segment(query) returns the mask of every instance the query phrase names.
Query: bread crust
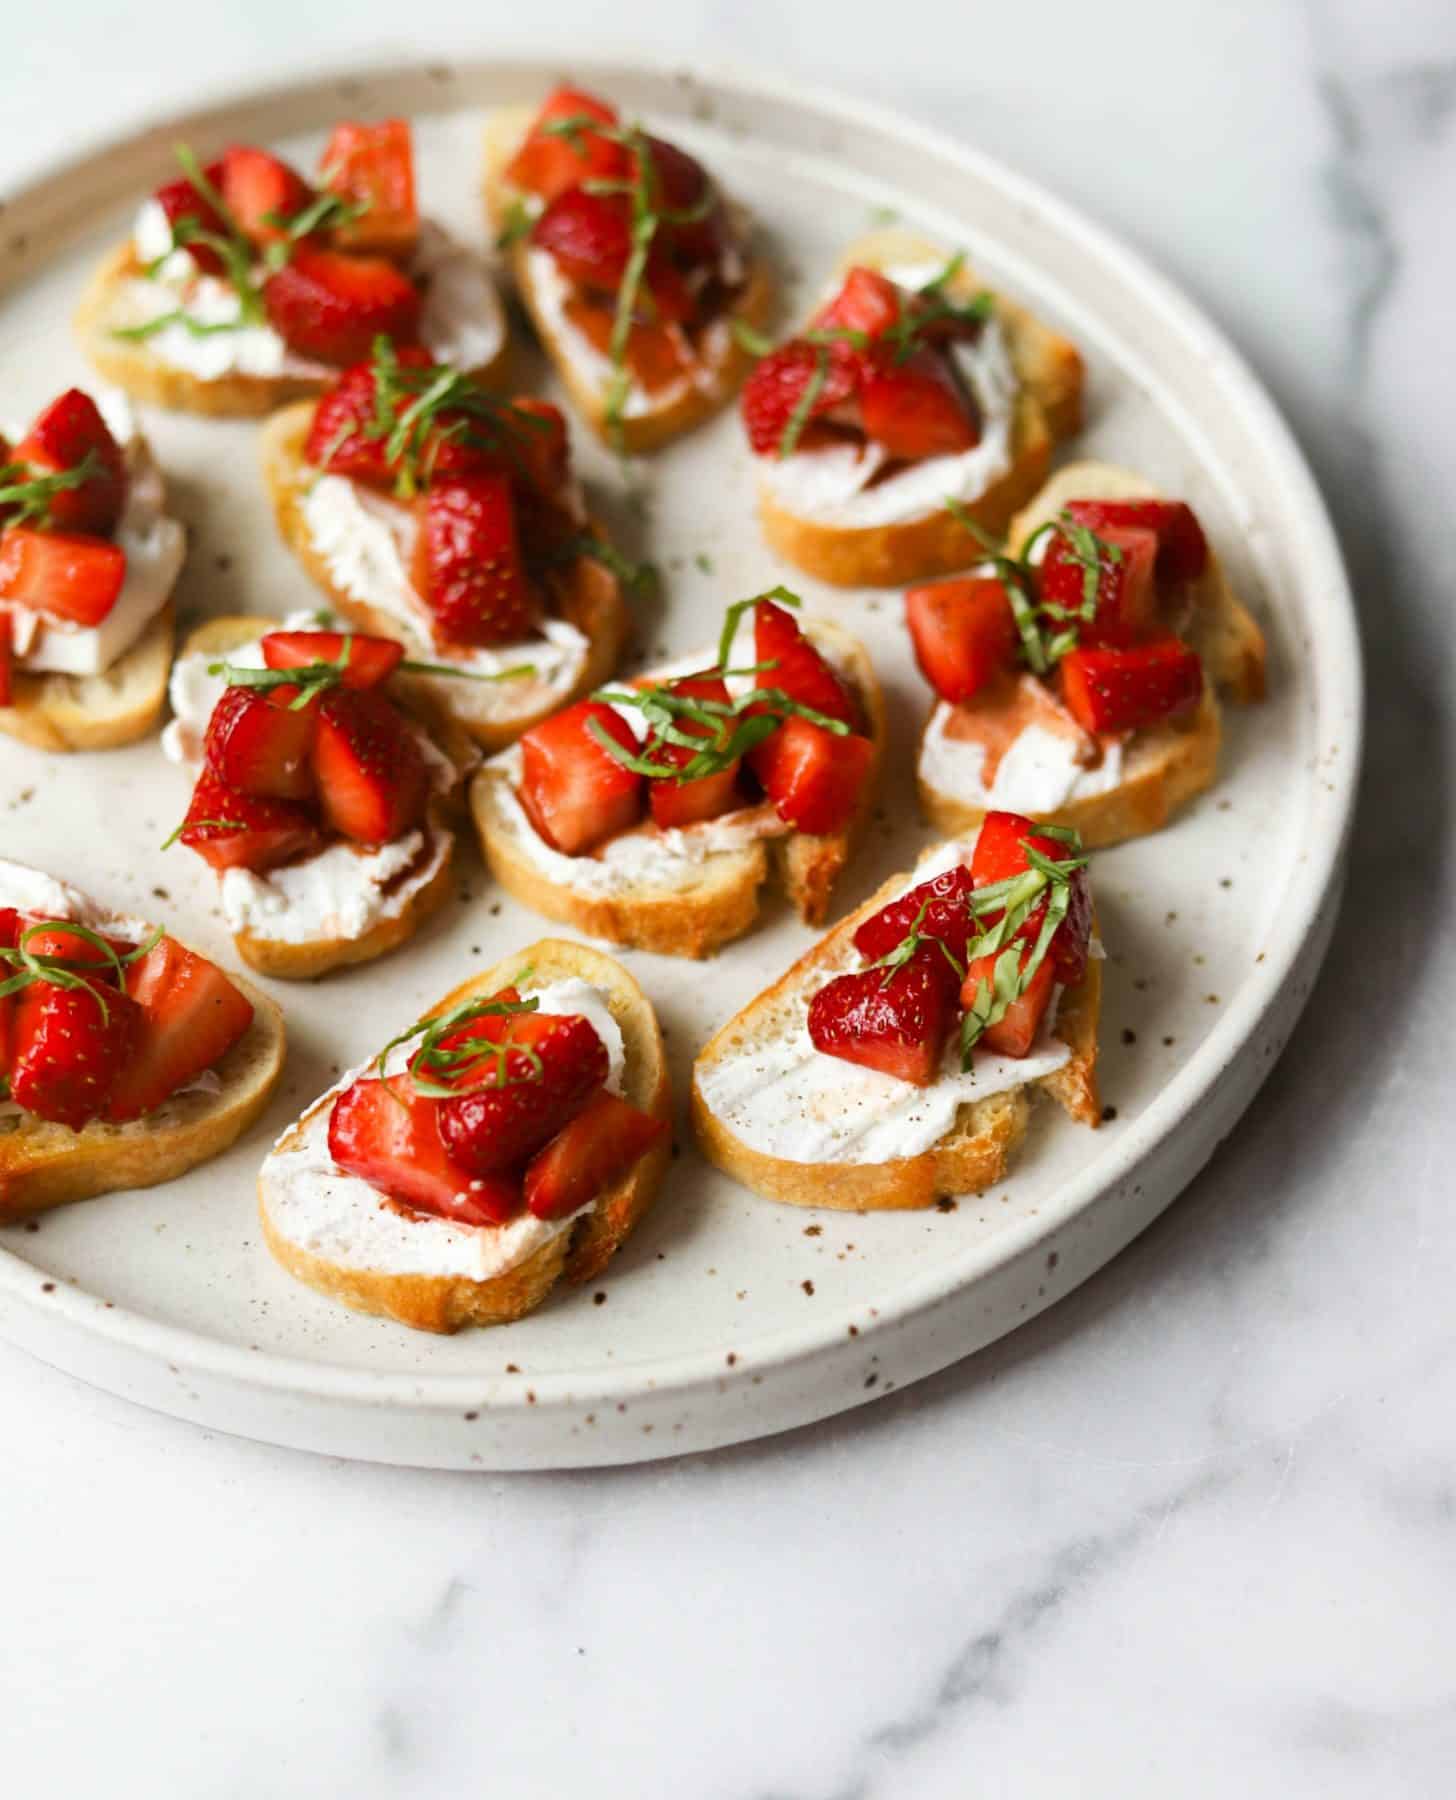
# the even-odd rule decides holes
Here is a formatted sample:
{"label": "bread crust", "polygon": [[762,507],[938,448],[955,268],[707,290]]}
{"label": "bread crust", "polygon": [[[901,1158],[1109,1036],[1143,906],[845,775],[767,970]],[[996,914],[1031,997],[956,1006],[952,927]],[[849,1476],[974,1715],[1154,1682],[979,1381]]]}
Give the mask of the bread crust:
{"label": "bread crust", "polygon": [[[646,1212],[660,1188],[671,1159],[671,1144],[665,1141],[641,1159],[572,1230],[559,1233],[516,1267],[482,1282],[463,1276],[399,1275],[335,1263],[306,1250],[285,1236],[269,1213],[265,1179],[259,1180],[259,1206],[265,1240],[275,1257],[297,1279],[359,1311],[388,1317],[417,1329],[447,1334],[467,1325],[506,1324],[537,1307],[561,1277],[574,1284],[596,1279]],[[659,1119],[671,1119],[671,1090],[660,1031],[650,1003],[629,972],[605,953],[559,939],[543,939],[466,981],[441,1000],[426,1016],[435,1016],[469,998],[493,993],[513,981],[525,964],[545,983],[575,975],[606,992],[614,1020],[622,1031],[625,1051],[624,1098]],[[310,1118],[333,1097],[326,1095],[279,1141],[282,1149],[294,1142]]]}
{"label": "bread crust", "polygon": [[156,730],[165,701],[175,639],[175,610],[169,598],[137,641],[107,672],[92,676],[26,672],[17,667],[12,675],[12,704],[0,709],[0,732],[40,749],[58,753],[111,749],[135,742]]}
{"label": "bread crust", "polygon": [[[792,1006],[796,993],[828,967],[848,966],[853,932],[904,888],[906,876],[895,876],[714,1034],[695,1059],[691,1096],[691,1119],[703,1152],[717,1167],[757,1193],[788,1204],[856,1212],[922,1209],[944,1196],[978,1193],[1002,1178],[1027,1129],[1031,1108],[1026,1086],[961,1106],[954,1130],[921,1155],[872,1164],[794,1162],[757,1151],[744,1142],[708,1107],[701,1089],[701,1073],[739,1043],[772,1034],[775,1014]],[[1101,962],[1091,960],[1082,984],[1063,993],[1055,1034],[1073,1050],[1071,1060],[1058,1071],[1031,1084],[1055,1098],[1073,1118],[1096,1129],[1101,1120],[1096,1071],[1101,988]]]}
{"label": "bread crust", "polygon": [[773,872],[802,919],[810,925],[823,923],[834,886],[869,818],[885,740],[884,699],[870,658],[860,642],[828,620],[810,619],[804,627],[818,642],[832,646],[860,701],[874,752],[853,818],[841,832],[822,835],[795,832],[703,858],[700,878],[690,886],[654,888],[644,885],[610,895],[592,894],[555,881],[526,856],[497,816],[496,795],[511,777],[500,767],[485,766],[470,783],[470,804],[484,855],[496,880],[517,900],[546,917],[608,942],[668,955],[702,959],[749,931],[757,915],[760,890]]}

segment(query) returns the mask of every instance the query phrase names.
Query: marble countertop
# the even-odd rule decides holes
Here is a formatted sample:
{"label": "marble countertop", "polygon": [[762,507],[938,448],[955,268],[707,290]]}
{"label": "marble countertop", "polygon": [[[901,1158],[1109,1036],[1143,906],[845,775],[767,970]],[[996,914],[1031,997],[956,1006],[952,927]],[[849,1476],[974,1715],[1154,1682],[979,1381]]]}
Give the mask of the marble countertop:
{"label": "marble countertop", "polygon": [[1456,268],[1456,15],[1443,0],[1201,0],[980,10],[909,0],[878,24],[820,0],[623,6],[608,37],[597,5],[567,0],[517,25],[446,1],[420,31],[374,0],[341,9],[74,0],[9,21],[0,73],[0,190],[71,147],[209,88],[345,58],[483,48],[629,51],[641,44],[697,67],[732,58],[892,103],[1000,154],[1125,235],[1195,294],[1244,349],[1289,415],[1327,489],[1363,601],[1372,700],[1369,750],[1345,917],[1304,1022],[1245,1123],[1194,1187],[1115,1264],[1035,1323],[972,1361],[852,1416],[743,1449],[608,1473],[466,1478],[329,1462],[205,1433],[109,1399],[0,1345],[1,1767],[13,1793],[210,1796],[533,1794],[803,1800],[989,1795],[1426,1796],[1456,1788],[1456,1333],[1449,1022],[1456,1000],[1451,861],[1436,836],[1451,819],[1455,455],[1449,337]]}

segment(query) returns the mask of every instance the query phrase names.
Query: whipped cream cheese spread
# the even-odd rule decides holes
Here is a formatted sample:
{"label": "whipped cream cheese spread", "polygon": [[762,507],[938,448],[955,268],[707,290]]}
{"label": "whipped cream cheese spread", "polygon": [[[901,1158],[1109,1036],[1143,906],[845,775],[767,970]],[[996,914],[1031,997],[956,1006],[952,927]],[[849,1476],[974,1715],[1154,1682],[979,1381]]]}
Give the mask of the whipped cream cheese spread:
{"label": "whipped cream cheese spread", "polygon": [[[926,1089],[822,1053],[813,1046],[806,1027],[809,1001],[826,979],[860,965],[852,943],[846,940],[838,963],[816,971],[813,982],[795,994],[789,1014],[780,1020],[772,1038],[728,1052],[696,1075],[703,1104],[752,1150],[792,1162],[875,1164],[923,1154],[954,1128],[959,1108],[1048,1075],[1070,1060],[1071,1050],[1052,1035],[1060,990],[1055,992],[1035,1045],[1026,1057],[1015,1060],[977,1049],[969,1073],[960,1071],[959,1045],[953,1034],[938,1081]],[[898,889],[902,893],[969,858],[973,838],[944,846],[922,862]]]}
{"label": "whipped cream cheese spread", "polygon": [[978,807],[1010,810],[1031,815],[1052,813],[1070,803],[1112,791],[1123,782],[1125,746],[1117,740],[1105,742],[1100,763],[1090,768],[1078,763],[1075,739],[1037,724],[1028,724],[1001,756],[989,785],[984,780],[986,749],[980,742],[948,733],[958,709],[945,702],[938,703],[921,742],[917,772],[927,786]]}
{"label": "whipped cream cheese spread", "polygon": [[[186,535],[183,526],[164,512],[165,491],[162,475],[124,397],[112,390],[95,393],[99,410],[124,453],[127,471],[127,496],[112,540],[126,553],[124,585],[109,613],[95,626],[86,626],[14,605],[6,607],[11,617],[12,647],[17,666],[26,673],[58,673],[85,677],[104,674],[139,640],[169,599],[185,557]],[[16,442],[23,432],[6,432],[8,441]]]}
{"label": "whipped cream cheese spread", "polygon": [[[328,1151],[328,1127],[333,1098],[371,1068],[367,1064],[349,1072],[310,1112],[291,1148],[275,1147],[261,1166],[260,1181],[272,1226],[300,1248],[337,1264],[392,1273],[488,1279],[512,1269],[592,1210],[590,1204],[564,1220],[543,1221],[526,1212],[503,1227],[465,1225],[431,1215],[399,1212],[363,1180],[337,1169]],[[608,1090],[621,1095],[625,1063],[623,1037],[602,991],[575,977],[537,988],[522,983],[522,992],[539,999],[541,1013],[585,1015],[602,1040],[609,1055]],[[390,1075],[405,1069],[417,1039],[393,1049],[385,1065]]]}
{"label": "whipped cream cheese spread", "polygon": [[[120,287],[110,322],[112,329],[139,326],[180,310],[194,327],[232,327],[198,332],[180,320],[166,324],[143,341],[151,354],[206,381],[233,375],[326,379],[338,371],[293,352],[268,323],[240,325],[240,299],[235,289],[221,277],[200,273],[188,252],[172,248],[172,227],[160,205],[151,198],[139,210],[132,230],[135,255],[143,266],[161,261],[152,278],[137,274]],[[437,361],[462,369],[481,368],[493,360],[504,344],[506,328],[504,310],[484,258],[429,220],[423,222],[410,273],[426,284],[420,324],[421,339]]]}

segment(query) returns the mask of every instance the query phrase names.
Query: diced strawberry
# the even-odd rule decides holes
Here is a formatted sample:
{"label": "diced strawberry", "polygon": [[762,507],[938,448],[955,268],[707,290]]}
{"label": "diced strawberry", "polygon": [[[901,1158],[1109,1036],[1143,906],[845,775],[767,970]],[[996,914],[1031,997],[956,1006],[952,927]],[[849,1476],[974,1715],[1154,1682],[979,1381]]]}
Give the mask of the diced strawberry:
{"label": "diced strawberry", "polygon": [[[1019,1059],[1027,1054],[1035,1041],[1057,977],[1057,971],[1052,957],[1048,954],[1037,968],[1023,993],[1011,1002],[1002,1018],[984,1029],[977,1041],[979,1045],[1001,1056]],[[968,967],[960,998],[963,1009],[969,1010],[975,1005],[982,981],[991,992],[997,955],[990,954],[973,961]],[[1022,953],[1023,965],[1032,952],[1029,945]]]}
{"label": "diced strawberry", "polygon": [[[701,205],[710,180],[703,166],[693,156],[667,141],[651,135],[646,140],[652,171],[655,204],[664,215],[691,214]],[[710,203],[701,216],[677,219],[665,216],[654,242],[669,251],[677,264],[716,267],[725,248],[729,230],[727,214],[720,200]]]}
{"label": "diced strawberry", "polygon": [[859,704],[845,681],[802,631],[791,611],[764,599],[754,609],[754,661],[768,665],[755,678],[760,687],[780,690],[794,701],[857,729],[861,722]]}
{"label": "diced strawberry", "polygon": [[1073,519],[1102,535],[1109,529],[1152,529],[1158,536],[1157,576],[1160,581],[1178,582],[1196,579],[1206,568],[1208,555],[1206,539],[1196,515],[1187,504],[1179,501],[1145,500],[1073,500],[1065,508]]}
{"label": "diced strawberry", "polygon": [[[228,235],[227,225],[212,204],[184,175],[155,190],[153,197],[164,213],[175,234],[179,225],[186,221],[197,228],[219,238]],[[222,257],[210,245],[195,243],[182,246],[202,274],[221,275],[225,266]],[[220,191],[224,169],[223,159],[219,159],[205,167],[203,174],[215,193]]]}
{"label": "diced strawberry", "polygon": [[544,399],[524,395],[513,398],[501,422],[509,429],[506,453],[513,472],[523,477],[543,495],[553,497],[559,494],[569,477],[570,451],[565,417],[560,408]]}
{"label": "diced strawberry", "polygon": [[403,344],[418,338],[421,296],[409,278],[386,258],[348,255],[342,252],[301,244],[288,263],[267,278],[262,295],[270,322],[294,352],[321,362],[345,366],[367,358],[374,340],[381,335]]}
{"label": "diced strawberry", "polygon": [[1158,624],[1158,596],[1154,573],[1158,547],[1157,533],[1145,528],[1108,527],[1099,533],[1095,614],[1089,621],[1078,616],[1085,604],[1086,569],[1074,554],[1074,546],[1061,530],[1051,534],[1037,574],[1041,603],[1055,621],[1075,623],[1081,647],[1124,646],[1147,636]]}
{"label": "diced strawberry", "polygon": [[621,179],[628,173],[631,160],[624,144],[586,127],[570,136],[547,132],[544,127],[574,119],[592,120],[605,125],[617,124],[616,109],[585,91],[562,86],[549,95],[523,143],[505,169],[507,182],[549,200],[588,179]]}
{"label": "diced strawberry", "polygon": [[113,1122],[125,1122],[153,1110],[186,1084],[217,1064],[250,1027],[255,1012],[251,1004],[215,965],[166,936],[126,971],[126,992],[139,1008],[134,1041],[124,1067],[119,1072],[107,1102],[106,1117]]}
{"label": "diced strawberry", "polygon": [[235,224],[253,243],[261,245],[284,241],[288,235],[284,224],[307,208],[314,197],[312,189],[299,173],[281,159],[260,148],[241,144],[231,146],[224,152],[220,193]]}
{"label": "diced strawberry", "polygon": [[96,626],[111,612],[125,584],[126,554],[119,546],[101,537],[13,525],[0,532],[0,599],[85,626]]}
{"label": "diced strawberry", "polygon": [[0,708],[10,707],[13,697],[13,659],[12,618],[9,611],[0,606]]}
{"label": "diced strawberry", "polygon": [[[393,484],[396,470],[386,457],[386,435],[370,433],[377,416],[377,377],[373,361],[362,361],[344,370],[324,392],[316,404],[304,448],[305,459],[314,466],[386,489]],[[420,346],[397,346],[396,355],[400,367],[425,368],[432,366],[430,354]]]}
{"label": "diced strawberry", "polygon": [[[105,951],[81,933],[57,924],[45,929],[37,930],[27,937],[26,950],[34,956],[99,969],[98,980],[112,985],[116,985],[116,971]],[[134,947],[120,939],[108,938],[106,940],[119,955]]]}
{"label": "diced strawberry", "polygon": [[116,1078],[131,1054],[137,1023],[137,1005],[118,989],[87,984],[69,988],[39,979],[20,991],[14,1019],[14,1047],[10,1078],[11,1099],[36,1116],[78,1130],[103,1110]]}
{"label": "diced strawberry", "polygon": [[92,398],[81,389],[71,388],[54,400],[38,415],[24,439],[16,446],[12,457],[37,476],[52,476],[77,468],[90,456],[96,470],[82,485],[56,492],[50,499],[48,523],[59,530],[105,536],[115,529],[126,497],[127,477],[124,455]]}
{"label": "diced strawberry", "polygon": [[418,529],[412,571],[413,583],[433,613],[439,638],[453,643],[478,646],[521,641],[531,636],[537,623],[537,607],[520,548],[510,478],[499,474],[480,474],[435,482],[416,503]]}
{"label": "diced strawberry", "polygon": [[[972,856],[971,873],[975,888],[986,887],[1026,872],[1031,866],[1026,846],[1055,861],[1064,860],[1070,852],[1066,843],[1038,832],[1032,820],[1011,812],[994,810],[983,821]],[[1057,978],[1065,985],[1076,985],[1084,976],[1092,921],[1092,899],[1085,867],[1070,874],[1068,911],[1051,944],[1048,959],[1056,964]],[[1032,910],[1017,935],[1031,944],[1039,936],[1048,907],[1045,899]],[[983,915],[977,924],[980,930],[990,929],[1003,915],[998,911]]]}
{"label": "diced strawberry", "polygon": [[[13,1060],[14,1046],[14,1018],[16,999],[14,994],[0,995],[0,1095],[5,1094]],[[0,907],[0,948],[11,949],[16,947],[25,922],[21,914],[14,908]],[[0,965],[8,976],[11,971],[7,965]]]}
{"label": "diced strawberry", "polygon": [[206,768],[197,780],[179,840],[218,870],[241,866],[259,874],[321,847],[323,840],[317,822],[308,810],[294,802],[259,798],[229,788]]}
{"label": "diced strawberry", "polygon": [[316,703],[293,709],[299,690],[289,687],[266,690],[239,685],[226,688],[214,707],[205,732],[204,747],[207,763],[225,785],[258,797],[302,801],[312,799],[314,791],[311,757],[317,717]]}
{"label": "diced strawberry", "polygon": [[963,452],[977,445],[981,434],[971,401],[957,379],[945,355],[924,346],[900,362],[882,356],[871,360],[866,370],[860,395],[863,430],[895,459],[914,460]]}
{"label": "diced strawberry", "polygon": [[1076,649],[1061,660],[1062,698],[1080,725],[1092,733],[1137,730],[1190,712],[1197,707],[1203,690],[1203,669],[1197,652],[1173,636],[1130,647]]}
{"label": "diced strawberry", "polygon": [[326,692],[319,702],[313,766],[324,822],[336,832],[363,845],[375,846],[393,841],[414,829],[423,820],[429,789],[429,771],[417,739],[393,705],[378,691],[337,687]]}
{"label": "diced strawberry", "polygon": [[874,754],[870,739],[857,735],[839,736],[798,716],[792,716],[750,755],[750,763],[781,818],[797,830],[813,834],[833,833],[845,827],[852,818]]}
{"label": "diced strawberry", "polygon": [[913,930],[944,943],[958,960],[963,961],[973,922],[967,905],[974,886],[971,869],[960,863],[925,882],[920,883],[861,923],[852,940],[865,959],[873,961],[895,949]]}
{"label": "diced strawberry", "polygon": [[261,647],[266,667],[277,670],[295,669],[321,663],[337,664],[348,646],[348,656],[340,678],[343,686],[352,689],[367,689],[379,686],[392,675],[404,656],[404,646],[395,640],[378,636],[328,631],[286,631],[269,633],[262,638]]}
{"label": "diced strawberry", "polygon": [[918,667],[939,697],[953,705],[968,701],[1014,661],[1020,638],[1004,585],[994,577],[965,576],[909,589],[905,596],[906,619]]}
{"label": "diced strawberry", "polygon": [[587,699],[567,708],[526,732],[520,740],[522,755],[520,798],[535,829],[549,845],[569,855],[579,855],[636,824],[642,815],[644,777],[621,764],[593,734],[593,724],[631,755],[639,754],[637,739],[623,717],[607,704]]}
{"label": "diced strawberry", "polygon": [[453,1160],[472,1174],[489,1175],[522,1164],[569,1123],[605,1082],[610,1067],[607,1050],[590,1022],[582,1016],[523,1013],[476,1022],[490,1028],[489,1041],[507,1046],[503,1060],[505,1079],[497,1084],[492,1070],[476,1078],[490,1083],[439,1103],[439,1134]]}
{"label": "diced strawberry", "polygon": [[438,1102],[417,1094],[408,1075],[396,1075],[386,1080],[371,1077],[358,1080],[335,1100],[329,1120],[329,1152],[336,1165],[397,1202],[466,1226],[504,1225],[522,1209],[521,1185],[515,1177],[473,1177],[453,1162],[438,1132]]}
{"label": "diced strawberry", "polygon": [[820,331],[852,331],[876,339],[897,322],[900,316],[902,303],[900,291],[895,283],[879,272],[862,266],[854,266],[847,273],[838,294],[813,317],[811,328]]}
{"label": "diced strawberry", "polygon": [[923,946],[908,962],[894,972],[872,967],[835,977],[813,996],[808,1011],[808,1032],[815,1047],[820,1051],[923,1087],[935,1081],[955,1015],[956,977],[941,951],[934,944]]}
{"label": "diced strawberry", "polygon": [[752,451],[760,455],[781,453],[793,421],[799,417],[809,395],[805,425],[852,400],[859,391],[863,360],[845,343],[817,346],[798,338],[769,353],[756,366],[742,390],[741,411]]}
{"label": "diced strawberry", "polygon": [[[575,187],[551,201],[532,228],[531,243],[550,254],[566,279],[590,290],[615,296],[624,278],[633,247],[631,198],[624,193],[598,193]],[[656,238],[649,252],[642,282],[651,305],[640,303],[638,311],[655,323],[690,319],[696,309],[692,293]]]}
{"label": "diced strawberry", "polygon": [[407,257],[416,245],[419,231],[411,127],[405,119],[393,118],[370,124],[348,121],[335,127],[320,161],[320,180],[329,191],[364,209],[356,219],[333,228],[333,242],[348,250],[374,252],[397,258]]}
{"label": "diced strawberry", "polygon": [[[650,779],[647,787],[653,823],[664,829],[681,828],[715,817],[744,803],[738,788],[739,758],[717,772],[690,780]],[[727,705],[730,699],[726,684],[716,676],[701,674],[681,678],[669,684],[667,691],[675,696]],[[655,733],[650,736],[644,753],[656,764],[681,770],[698,753],[685,745],[662,741]],[[715,734],[712,727],[684,716],[675,721],[677,728],[694,737],[711,738]],[[726,729],[732,730],[732,721],[725,720]]]}
{"label": "diced strawberry", "polygon": [[527,1208],[535,1217],[550,1220],[566,1219],[628,1173],[642,1157],[668,1137],[670,1126],[604,1089],[534,1157],[525,1172],[524,1186]]}

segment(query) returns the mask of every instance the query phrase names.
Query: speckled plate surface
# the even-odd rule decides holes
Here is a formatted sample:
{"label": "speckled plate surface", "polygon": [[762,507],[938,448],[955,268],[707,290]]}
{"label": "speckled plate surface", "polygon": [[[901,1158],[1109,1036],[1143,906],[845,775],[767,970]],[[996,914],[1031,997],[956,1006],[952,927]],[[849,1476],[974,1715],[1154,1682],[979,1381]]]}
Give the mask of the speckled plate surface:
{"label": "speckled plate surface", "polygon": [[[892,215],[970,253],[978,268],[1077,338],[1090,365],[1090,424],[1078,450],[1135,466],[1194,502],[1271,637],[1271,700],[1228,721],[1222,781],[1164,834],[1098,856],[1096,874],[1108,963],[1103,1035],[1107,1122],[1095,1136],[1043,1107],[1008,1183],[926,1215],[818,1216],[758,1200],[706,1167],[680,1117],[680,1153],[656,1210],[594,1291],[561,1292],[519,1325],[440,1340],[347,1313],[286,1278],[260,1244],[253,1177],[269,1142],[330,1080],[471,970],[542,934],[542,922],[499,895],[472,853],[461,862],[458,902],[400,955],[317,985],[272,985],[290,1020],[290,1064],[270,1116],[229,1154],[169,1187],[100,1199],[0,1233],[0,1331],[43,1358],[137,1401],[229,1431],[329,1453],[434,1466],[505,1468],[617,1463],[765,1435],[870,1400],[975,1350],[1070,1290],[1141,1230],[1200,1168],[1247,1104],[1298,1017],[1331,929],[1359,748],[1360,666],[1348,586],[1318,493],[1282,422],[1243,364],[1186,299],[1069,209],[987,160],[886,115],[747,77],[701,81],[635,64],[576,70],[700,153],[761,218],[795,318],[847,239]],[[238,136],[312,155],[326,127],[343,114],[405,112],[418,119],[424,205],[478,240],[478,131],[489,107],[534,98],[559,72],[546,63],[514,62],[357,74],[232,99],[91,152],[5,202],[0,227],[0,415],[25,417],[61,386],[87,377],[66,325],[85,273],[169,166],[167,145],[182,136],[204,153]],[[53,759],[0,739],[0,845],[132,913],[164,915],[186,939],[230,959],[209,873],[193,857],[156,848],[182,811],[187,785],[153,741],[105,756]],[[594,497],[628,544],[661,564],[664,595],[640,623],[643,650],[687,650],[712,638],[724,603],[786,577],[754,526],[749,457],[731,415],[641,467],[635,504],[610,460],[576,437]],[[276,540],[254,461],[255,427],[149,414],[145,421],[194,537],[179,599],[188,613],[288,611],[313,592]],[[932,839],[915,817],[911,755],[927,697],[905,646],[897,596],[836,594],[798,580],[806,600],[865,636],[890,699],[893,742],[876,829],[837,897],[846,911]],[[695,1046],[804,948],[812,937],[773,900],[758,931],[705,966],[628,953],[666,1029],[681,1103]]]}

